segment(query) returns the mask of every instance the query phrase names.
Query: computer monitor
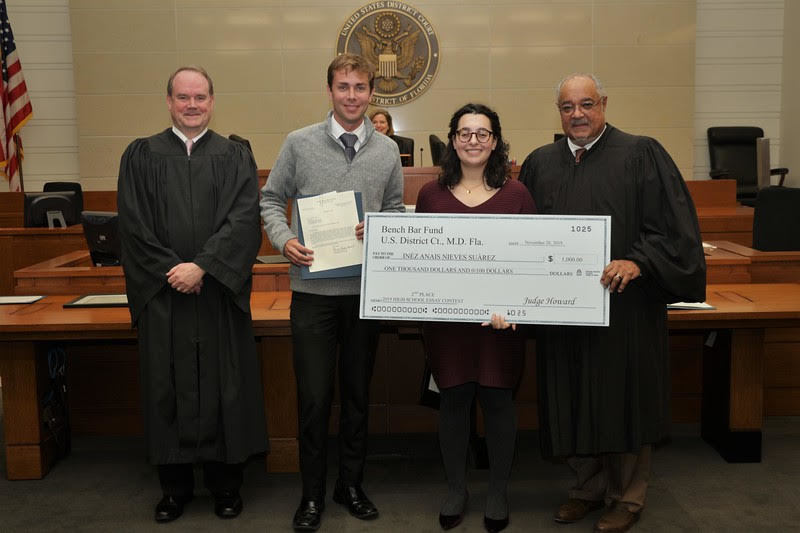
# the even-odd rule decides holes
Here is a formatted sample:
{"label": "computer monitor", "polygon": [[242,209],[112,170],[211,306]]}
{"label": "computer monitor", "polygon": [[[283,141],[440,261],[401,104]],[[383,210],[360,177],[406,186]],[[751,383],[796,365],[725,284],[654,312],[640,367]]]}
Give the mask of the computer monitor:
{"label": "computer monitor", "polygon": [[50,191],[46,192],[24,192],[24,227],[66,227],[78,223],[77,194],[73,191]]}
{"label": "computer monitor", "polygon": [[82,211],[81,218],[85,236],[92,262],[96,266],[115,266],[120,264],[120,242],[118,230],[118,216],[116,212],[91,211]]}

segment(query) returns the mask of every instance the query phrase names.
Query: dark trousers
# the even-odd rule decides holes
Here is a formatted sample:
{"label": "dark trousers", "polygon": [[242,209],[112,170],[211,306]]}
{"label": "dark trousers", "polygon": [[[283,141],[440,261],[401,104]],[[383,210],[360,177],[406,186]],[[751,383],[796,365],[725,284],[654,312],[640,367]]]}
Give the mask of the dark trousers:
{"label": "dark trousers", "polygon": [[[243,464],[228,464],[220,462],[204,462],[203,467],[204,486],[213,494],[217,495],[226,491],[235,492],[239,490],[243,482]],[[192,463],[184,464],[162,464],[157,466],[162,491],[164,495],[185,498],[192,496],[194,487],[194,476]]]}
{"label": "dark trousers", "polygon": [[334,389],[338,346],[338,367],[341,408],[338,443],[339,453],[339,481],[346,485],[357,485],[362,483],[367,441],[368,397],[378,335],[377,321],[360,320],[358,316],[359,296],[327,296],[293,292],[291,310],[294,370],[297,383],[299,435],[299,456],[304,498],[321,499],[325,497],[328,425]]}

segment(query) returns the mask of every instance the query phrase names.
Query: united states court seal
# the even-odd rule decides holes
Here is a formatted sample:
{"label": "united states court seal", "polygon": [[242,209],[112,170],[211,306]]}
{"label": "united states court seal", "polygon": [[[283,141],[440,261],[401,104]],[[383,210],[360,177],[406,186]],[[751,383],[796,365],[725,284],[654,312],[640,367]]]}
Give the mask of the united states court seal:
{"label": "united states court seal", "polygon": [[430,21],[416,8],[404,2],[385,0],[366,4],[351,14],[339,32],[336,49],[337,54],[352,53],[363,55],[376,66],[375,87],[372,103],[379,106],[395,106],[407,103],[422,95],[431,85],[437,73],[440,59],[438,38]]}

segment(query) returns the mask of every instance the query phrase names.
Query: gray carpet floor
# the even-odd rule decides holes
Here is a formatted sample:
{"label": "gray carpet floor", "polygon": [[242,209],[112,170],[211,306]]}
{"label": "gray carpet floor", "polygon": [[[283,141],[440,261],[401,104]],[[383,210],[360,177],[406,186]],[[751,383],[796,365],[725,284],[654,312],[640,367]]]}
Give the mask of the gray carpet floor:
{"label": "gray carpet floor", "polygon": [[[153,508],[160,496],[155,470],[144,461],[143,442],[140,438],[79,437],[73,440],[72,452],[41,481],[6,481],[4,467],[0,467],[0,532],[131,532],[160,531],[200,533],[221,531],[254,532],[291,531],[291,518],[301,495],[298,474],[267,474],[261,461],[250,462],[245,471],[244,511],[238,519],[222,521],[213,514],[213,498],[200,489],[180,520],[159,526],[152,519]],[[672,441],[656,452],[647,506],[634,531],[646,532],[705,531],[800,531],[800,418],[770,418],[765,425],[763,462],[756,464],[728,464],[699,438],[699,426],[675,426]],[[435,434],[373,438],[364,487],[382,513],[375,522],[360,522],[330,500],[336,467],[331,461],[328,499],[321,532],[439,532],[437,515],[445,487]],[[599,512],[574,525],[557,525],[550,516],[571,482],[566,467],[541,460],[535,431],[520,433],[510,490],[511,532],[590,532]],[[469,513],[456,532],[481,532],[487,471],[471,469],[469,476]],[[335,443],[331,443],[331,456],[335,458]]]}

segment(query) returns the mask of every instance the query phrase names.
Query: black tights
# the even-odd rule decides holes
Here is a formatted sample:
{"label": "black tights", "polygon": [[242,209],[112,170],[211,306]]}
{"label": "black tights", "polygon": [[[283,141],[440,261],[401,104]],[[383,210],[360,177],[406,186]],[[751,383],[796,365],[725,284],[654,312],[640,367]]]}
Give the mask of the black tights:
{"label": "black tights", "polygon": [[466,467],[471,421],[471,408],[473,400],[477,394],[484,416],[490,468],[489,486],[487,494],[486,517],[503,520],[507,515],[507,484],[511,469],[516,438],[516,418],[511,389],[486,387],[471,382],[441,390],[439,436],[443,461],[448,483],[448,495],[441,512],[448,515],[461,514],[466,502]]}

